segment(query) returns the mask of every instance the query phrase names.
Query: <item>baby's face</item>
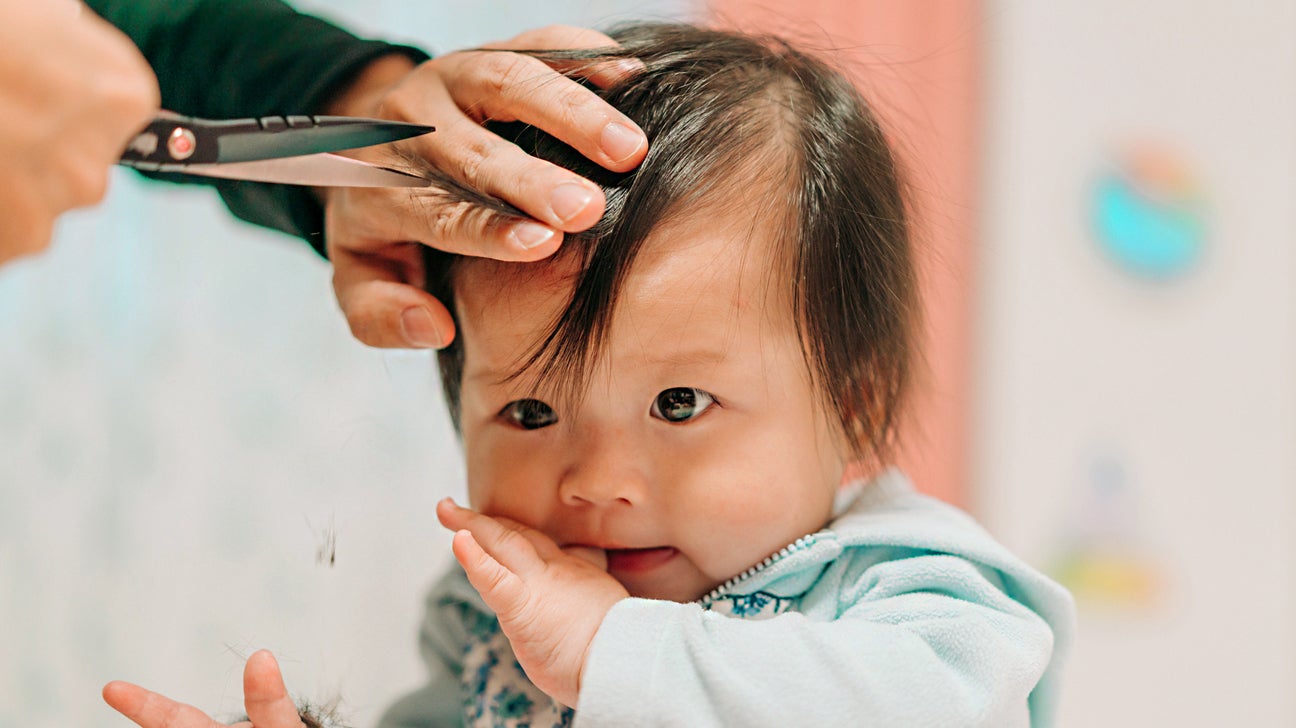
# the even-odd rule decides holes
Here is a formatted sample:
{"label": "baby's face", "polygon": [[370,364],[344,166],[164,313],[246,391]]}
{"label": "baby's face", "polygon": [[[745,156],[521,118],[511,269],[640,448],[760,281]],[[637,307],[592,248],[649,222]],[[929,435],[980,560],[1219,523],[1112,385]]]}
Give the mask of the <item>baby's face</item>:
{"label": "baby's face", "polygon": [[683,223],[656,231],[644,247],[623,287],[605,350],[578,405],[547,399],[529,374],[503,382],[568,300],[571,270],[560,263],[521,271],[514,265],[475,260],[463,266],[456,281],[459,321],[465,344],[461,419],[471,505],[484,513],[511,518],[544,532],[561,546],[584,545],[607,550],[609,571],[634,596],[689,602],[827,522],[846,459],[846,448],[813,392],[782,284],[767,285],[771,245],[753,238],[764,233],[747,222],[726,225],[717,219]]}

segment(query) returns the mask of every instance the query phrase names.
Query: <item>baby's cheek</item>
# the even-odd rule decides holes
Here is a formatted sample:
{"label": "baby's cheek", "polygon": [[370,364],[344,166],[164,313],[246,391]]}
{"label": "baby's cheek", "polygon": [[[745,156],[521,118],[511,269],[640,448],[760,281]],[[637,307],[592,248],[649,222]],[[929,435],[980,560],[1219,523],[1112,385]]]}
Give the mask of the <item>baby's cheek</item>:
{"label": "baby's cheek", "polygon": [[[709,478],[705,478],[693,497],[684,501],[692,506],[683,517],[693,519],[692,529],[717,554],[711,565],[720,571],[743,570],[771,555],[804,535],[820,530],[829,521],[836,484],[826,482],[817,468],[810,467],[800,471],[761,467],[758,463],[745,466],[732,464],[728,469],[714,471]],[[715,574],[727,579],[731,574]]]}
{"label": "baby's cheek", "polygon": [[534,505],[535,496],[528,498],[528,479],[523,468],[505,458],[484,458],[478,462],[469,462],[468,495],[470,507],[488,515],[507,517],[524,523],[529,521],[529,509]]}
{"label": "baby's cheek", "polygon": [[505,516],[521,521],[517,516],[525,512],[527,501],[537,499],[543,490],[543,461],[521,443],[517,443],[512,431],[496,426],[486,426],[464,434],[464,454],[468,470],[468,503],[481,512]]}
{"label": "baby's cheek", "polygon": [[674,499],[672,506],[679,522],[686,524],[694,538],[704,541],[719,554],[727,554],[740,560],[765,556],[758,553],[772,533],[786,531],[787,504],[770,492],[771,485],[754,472],[732,468],[725,472],[716,472],[713,477],[702,477],[690,496]]}

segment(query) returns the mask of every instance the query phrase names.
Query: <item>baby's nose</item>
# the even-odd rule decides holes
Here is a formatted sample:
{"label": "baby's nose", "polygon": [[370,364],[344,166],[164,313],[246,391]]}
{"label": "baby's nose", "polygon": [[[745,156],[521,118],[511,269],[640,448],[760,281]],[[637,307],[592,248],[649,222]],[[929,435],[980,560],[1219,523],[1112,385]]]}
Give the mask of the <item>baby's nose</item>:
{"label": "baby's nose", "polygon": [[559,498],[565,504],[574,506],[603,505],[641,505],[648,494],[647,467],[641,450],[631,438],[615,433],[602,433],[588,437],[572,450],[572,458],[562,474],[559,486]]}

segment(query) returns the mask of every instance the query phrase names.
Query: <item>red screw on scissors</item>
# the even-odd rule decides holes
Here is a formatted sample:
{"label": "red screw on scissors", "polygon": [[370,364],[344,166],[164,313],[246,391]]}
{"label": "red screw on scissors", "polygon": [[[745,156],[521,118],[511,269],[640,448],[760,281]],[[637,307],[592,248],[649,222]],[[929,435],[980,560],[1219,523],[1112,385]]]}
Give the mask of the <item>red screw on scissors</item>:
{"label": "red screw on scissors", "polygon": [[174,160],[181,161],[187,159],[193,154],[196,148],[196,139],[192,131],[184,127],[176,127],[171,133],[168,139],[167,148],[170,155]]}

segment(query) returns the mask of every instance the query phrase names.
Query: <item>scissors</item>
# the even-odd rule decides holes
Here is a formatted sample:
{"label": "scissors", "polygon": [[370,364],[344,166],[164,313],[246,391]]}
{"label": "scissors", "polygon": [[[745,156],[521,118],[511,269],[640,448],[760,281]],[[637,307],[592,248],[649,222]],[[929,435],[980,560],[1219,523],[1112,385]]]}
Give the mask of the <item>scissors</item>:
{"label": "scissors", "polygon": [[430,182],[419,176],[328,153],[406,139],[434,131],[434,127],[384,120],[349,117],[295,115],[223,120],[188,117],[164,110],[131,141],[118,163],[148,172],[170,172],[232,179],[314,186],[361,187],[427,187]]}

